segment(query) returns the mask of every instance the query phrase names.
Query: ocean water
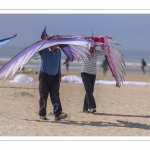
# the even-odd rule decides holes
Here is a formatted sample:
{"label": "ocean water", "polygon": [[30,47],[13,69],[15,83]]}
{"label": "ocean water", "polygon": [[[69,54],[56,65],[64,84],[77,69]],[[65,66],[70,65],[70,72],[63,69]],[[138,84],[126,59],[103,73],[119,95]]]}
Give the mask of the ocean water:
{"label": "ocean water", "polygon": [[[123,58],[125,62],[126,66],[125,71],[128,72],[132,72],[141,73],[141,58],[144,58],[147,63],[147,65],[145,68],[147,74],[150,74],[150,50],[133,50],[135,49],[129,50],[131,49],[126,50],[120,49],[115,49],[117,50],[124,56]],[[21,47],[11,46],[11,47],[6,45],[0,49],[0,68],[3,66],[16,55],[26,47]],[[28,69],[39,70],[40,60],[41,59],[36,60],[35,57],[38,56],[38,53],[35,53],[31,60],[25,65],[25,69]],[[82,62],[83,61],[75,61],[70,63],[69,68],[70,70],[79,71],[81,70]],[[97,64],[97,68],[98,72],[102,72],[101,64],[103,59],[104,59],[104,56],[99,56],[98,59]],[[65,64],[63,64],[65,60],[66,57],[64,53],[62,52],[61,66],[62,70],[65,70],[66,68]]]}

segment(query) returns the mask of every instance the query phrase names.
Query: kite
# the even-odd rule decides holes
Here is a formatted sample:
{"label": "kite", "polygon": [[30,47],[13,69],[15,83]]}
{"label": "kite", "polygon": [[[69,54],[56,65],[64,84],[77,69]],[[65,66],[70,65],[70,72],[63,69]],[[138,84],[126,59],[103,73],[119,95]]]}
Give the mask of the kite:
{"label": "kite", "polygon": [[[82,60],[83,62],[83,57],[85,57],[89,59],[88,57],[90,54],[89,50],[91,46],[95,45],[99,45],[102,49],[106,50],[107,54],[106,53],[105,57],[108,63],[110,69],[116,81],[116,87],[120,87],[123,84],[125,72],[124,67],[125,69],[125,64],[123,59],[123,55],[119,53],[116,49],[113,48],[112,44],[121,45],[118,43],[109,36],[79,36],[59,35],[54,35],[49,39],[45,39],[42,37],[48,36],[46,32],[46,26],[43,32],[42,31],[41,37],[43,40],[37,42],[31,45],[23,50],[18,54],[15,56],[7,63],[0,69],[0,79],[2,79],[2,77],[5,81],[10,74],[12,79],[17,70],[22,70],[22,69],[30,60],[35,53],[40,51],[46,48],[57,44],[66,55],[68,59],[67,59],[65,63],[74,61],[75,60]],[[12,38],[16,36],[17,35],[13,36],[13,37],[2,40],[0,40],[0,42],[3,42],[4,40],[8,41]]]}
{"label": "kite", "polygon": [[15,37],[18,35],[16,34],[13,36],[8,38],[2,39],[0,41],[0,48],[4,45],[8,43],[10,41]]}

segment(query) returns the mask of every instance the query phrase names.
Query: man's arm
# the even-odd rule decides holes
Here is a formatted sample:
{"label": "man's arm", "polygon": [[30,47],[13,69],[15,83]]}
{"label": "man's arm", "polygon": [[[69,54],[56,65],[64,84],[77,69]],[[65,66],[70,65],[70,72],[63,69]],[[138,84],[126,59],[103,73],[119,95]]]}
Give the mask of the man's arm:
{"label": "man's arm", "polygon": [[42,55],[43,50],[38,52],[40,56],[41,55]]}
{"label": "man's arm", "polygon": [[58,68],[59,80],[61,83],[61,50],[59,48],[60,55],[59,68]]}
{"label": "man's arm", "polygon": [[100,56],[101,56],[104,55],[102,56],[107,55],[107,51],[102,47],[101,46],[101,50],[95,50],[96,54]]}

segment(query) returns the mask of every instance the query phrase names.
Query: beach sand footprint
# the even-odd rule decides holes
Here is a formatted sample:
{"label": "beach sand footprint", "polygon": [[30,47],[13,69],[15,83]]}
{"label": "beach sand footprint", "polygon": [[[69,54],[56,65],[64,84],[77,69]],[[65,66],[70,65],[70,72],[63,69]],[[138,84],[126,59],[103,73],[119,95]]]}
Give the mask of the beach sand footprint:
{"label": "beach sand footprint", "polygon": [[18,93],[8,94],[8,95],[16,97],[21,97],[19,96],[24,97],[24,96],[31,97],[35,97],[33,95],[27,92],[22,92]]}

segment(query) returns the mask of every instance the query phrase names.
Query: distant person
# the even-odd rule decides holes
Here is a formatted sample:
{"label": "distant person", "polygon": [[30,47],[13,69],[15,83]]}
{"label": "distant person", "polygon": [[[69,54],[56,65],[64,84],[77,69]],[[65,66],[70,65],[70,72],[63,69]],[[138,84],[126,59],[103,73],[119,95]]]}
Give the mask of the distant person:
{"label": "distant person", "polygon": [[97,70],[96,69],[97,61],[97,57],[102,55],[106,55],[106,51],[105,50],[99,51],[101,50],[96,50],[96,46],[92,46],[94,47],[91,47],[89,51],[90,51],[91,55],[90,54],[89,59],[85,58],[84,59],[83,64],[82,62],[81,76],[84,86],[86,94],[85,94],[83,106],[83,112],[88,113],[95,113],[96,111],[96,104],[95,99],[93,94],[94,90],[94,88],[96,77]]}
{"label": "distant person", "polygon": [[142,57],[141,62],[141,68],[143,72],[143,74],[146,74],[145,67],[147,66],[146,62]]}
{"label": "distant person", "polygon": [[102,66],[103,70],[103,75],[106,76],[106,72],[108,71],[108,64],[106,59],[104,59],[101,66]]}
{"label": "distant person", "polygon": [[67,57],[65,61],[66,63],[66,71],[69,71],[69,62],[66,62],[68,58]]}

